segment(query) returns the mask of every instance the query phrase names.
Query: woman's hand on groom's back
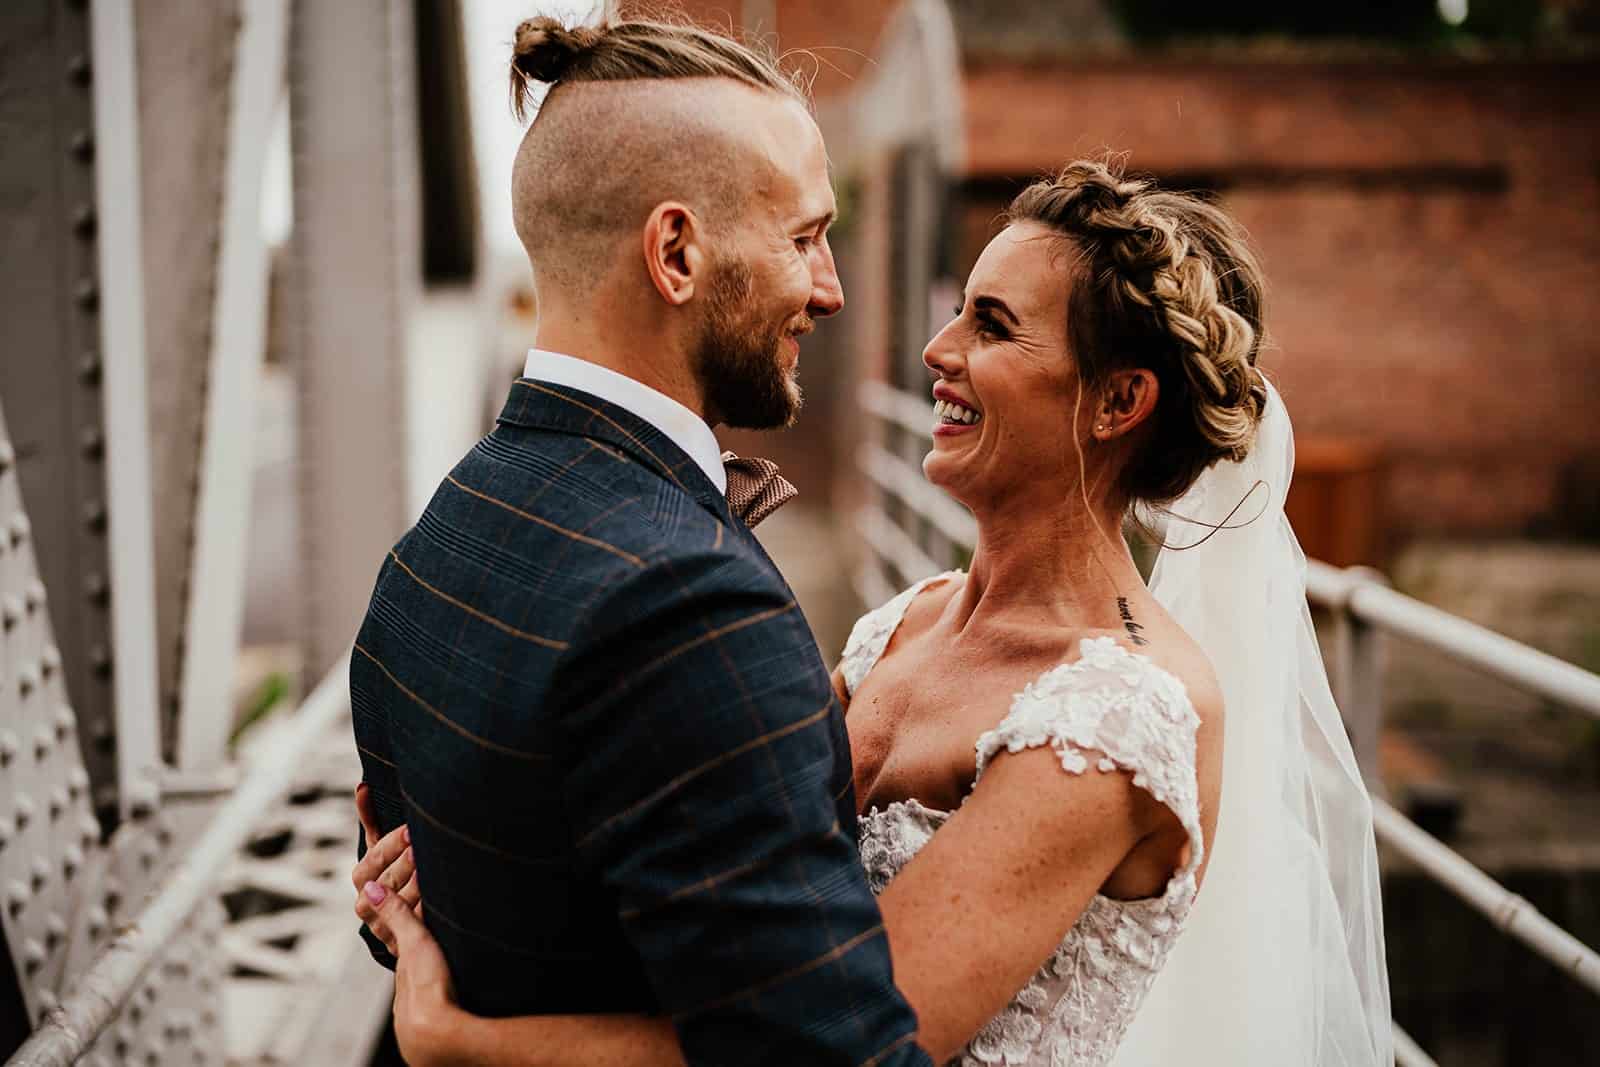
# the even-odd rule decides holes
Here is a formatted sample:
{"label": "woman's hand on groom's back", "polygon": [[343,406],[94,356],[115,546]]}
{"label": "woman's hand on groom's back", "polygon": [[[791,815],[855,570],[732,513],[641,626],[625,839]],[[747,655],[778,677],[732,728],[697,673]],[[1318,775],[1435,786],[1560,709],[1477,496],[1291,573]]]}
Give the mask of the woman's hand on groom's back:
{"label": "woman's hand on groom's back", "polygon": [[408,828],[403,824],[386,835],[380,835],[371,811],[365,783],[356,786],[356,804],[368,849],[352,870],[352,882],[357,892],[355,907],[356,914],[392,953],[397,953],[395,938],[388,926],[377,919],[377,912],[363,896],[362,891],[366,884],[376,882],[389,893],[395,894],[421,919],[422,904]]}

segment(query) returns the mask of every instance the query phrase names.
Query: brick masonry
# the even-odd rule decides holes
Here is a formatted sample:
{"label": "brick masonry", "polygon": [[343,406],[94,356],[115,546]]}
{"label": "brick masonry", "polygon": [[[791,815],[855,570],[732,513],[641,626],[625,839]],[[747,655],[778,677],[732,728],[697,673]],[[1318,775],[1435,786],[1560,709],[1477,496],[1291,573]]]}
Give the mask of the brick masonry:
{"label": "brick masonry", "polygon": [[1592,64],[1479,61],[1229,61],[1146,58],[1033,64],[969,59],[966,87],[969,169],[961,254],[971,257],[1013,178],[1039,174],[1075,156],[1125,152],[1131,169],[1214,190],[1251,232],[1263,256],[1270,285],[1271,372],[1281,385],[1303,437],[1375,448],[1381,459],[1381,506],[1389,541],[1417,533],[1480,534],[1563,532],[1600,497],[1600,422],[1590,409],[1600,392],[1600,225],[1599,67]]}

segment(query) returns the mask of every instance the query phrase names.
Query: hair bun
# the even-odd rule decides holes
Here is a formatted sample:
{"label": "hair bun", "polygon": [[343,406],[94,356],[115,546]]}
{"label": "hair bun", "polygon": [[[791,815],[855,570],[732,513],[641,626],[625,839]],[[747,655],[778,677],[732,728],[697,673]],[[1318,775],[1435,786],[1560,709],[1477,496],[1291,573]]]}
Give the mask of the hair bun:
{"label": "hair bun", "polygon": [[536,81],[551,83],[558,81],[567,71],[576,57],[592,48],[599,39],[599,31],[588,27],[566,28],[557,19],[545,16],[526,20],[517,26],[512,63],[515,70]]}

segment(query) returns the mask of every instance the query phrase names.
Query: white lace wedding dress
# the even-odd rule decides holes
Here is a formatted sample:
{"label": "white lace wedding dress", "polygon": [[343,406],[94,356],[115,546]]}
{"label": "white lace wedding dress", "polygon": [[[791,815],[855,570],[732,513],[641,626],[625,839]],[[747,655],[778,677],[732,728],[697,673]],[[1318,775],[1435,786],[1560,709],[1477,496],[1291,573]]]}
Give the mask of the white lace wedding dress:
{"label": "white lace wedding dress", "polygon": [[[1195,765],[1197,717],[1181,680],[1108,637],[1081,640],[1079,658],[1054,667],[1016,694],[1003,721],[976,739],[978,777],[997,753],[1051,744],[1067,774],[1120,769],[1133,772],[1135,783],[1174,811],[1190,835],[1190,855],[1159,897],[1125,902],[1096,895],[1051,957],[1010,1004],[992,1019],[952,1063],[969,1067],[1099,1067],[1109,1062],[1180,932],[1196,895],[1196,872],[1204,856]],[[873,808],[860,819],[860,855],[873,893],[880,892],[952,814],[928,808],[913,799]],[[840,664],[847,691],[853,694],[882,654],[912,599],[935,577],[918,583],[855,623]]]}

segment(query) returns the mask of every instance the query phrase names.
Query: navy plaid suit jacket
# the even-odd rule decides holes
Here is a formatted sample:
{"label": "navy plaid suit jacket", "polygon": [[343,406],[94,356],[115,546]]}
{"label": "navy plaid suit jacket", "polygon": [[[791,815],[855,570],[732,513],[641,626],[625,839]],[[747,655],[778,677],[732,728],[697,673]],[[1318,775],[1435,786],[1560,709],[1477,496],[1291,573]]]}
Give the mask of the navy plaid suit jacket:
{"label": "navy plaid suit jacket", "polygon": [[[481,1015],[650,1011],[671,1016],[691,1064],[929,1064],[914,1042],[915,1018],[894,987],[883,924],[858,862],[850,761],[842,713],[808,627],[779,573],[703,471],[663,434],[624,410],[583,392],[519,378],[494,429],[447,475],[419,520],[385,558],[350,663],[353,728],[382,829],[410,824],[428,925],[448,958],[462,1006]],[[366,934],[380,962],[393,960]]]}

